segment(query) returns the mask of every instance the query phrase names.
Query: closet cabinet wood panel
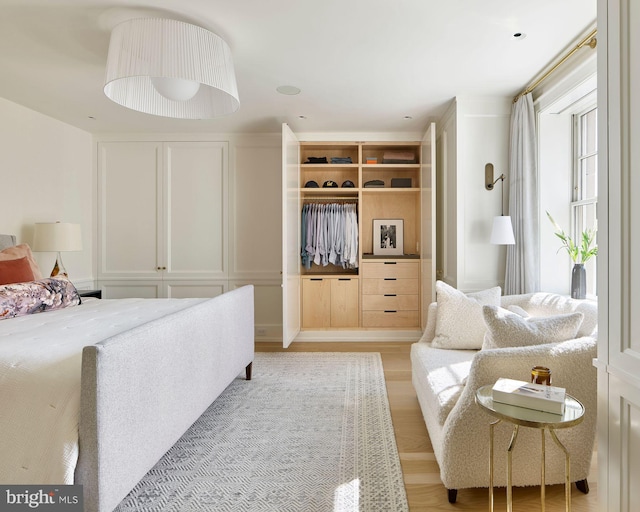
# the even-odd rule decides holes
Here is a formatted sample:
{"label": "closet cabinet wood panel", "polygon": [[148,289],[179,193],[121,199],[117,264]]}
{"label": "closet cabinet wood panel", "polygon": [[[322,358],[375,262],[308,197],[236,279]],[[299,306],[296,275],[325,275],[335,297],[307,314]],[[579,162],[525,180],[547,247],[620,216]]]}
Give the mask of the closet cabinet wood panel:
{"label": "closet cabinet wood panel", "polygon": [[359,302],[358,278],[342,277],[303,277],[302,282],[302,328],[325,328],[358,327]]}
{"label": "closet cabinet wood panel", "polygon": [[375,294],[363,294],[362,298],[364,311],[371,310],[418,310],[419,308],[418,294],[407,295],[399,293],[388,293],[383,295]]}
{"label": "closet cabinet wood panel", "polygon": [[411,279],[419,277],[419,269],[417,260],[414,262],[395,261],[371,262],[367,261],[363,262],[361,267],[362,271],[362,276],[365,278],[411,278]]}
{"label": "closet cabinet wood panel", "polygon": [[331,315],[331,281],[327,278],[304,278],[302,281],[302,327],[307,328],[321,328],[330,327]]}
{"label": "closet cabinet wood panel", "polygon": [[363,327],[420,327],[420,301],[419,297],[420,277],[420,261],[416,259],[410,261],[392,260],[371,262],[367,261],[363,262],[362,267],[363,286],[362,291],[362,317]]}
{"label": "closet cabinet wood panel", "polygon": [[359,303],[359,298],[358,279],[338,277],[331,279],[331,327],[339,328],[344,327],[358,327]]}
{"label": "closet cabinet wood panel", "polygon": [[400,328],[404,327],[408,328],[412,327],[414,328],[419,326],[419,311],[407,311],[386,310],[382,311],[363,311],[363,327],[374,328]]}

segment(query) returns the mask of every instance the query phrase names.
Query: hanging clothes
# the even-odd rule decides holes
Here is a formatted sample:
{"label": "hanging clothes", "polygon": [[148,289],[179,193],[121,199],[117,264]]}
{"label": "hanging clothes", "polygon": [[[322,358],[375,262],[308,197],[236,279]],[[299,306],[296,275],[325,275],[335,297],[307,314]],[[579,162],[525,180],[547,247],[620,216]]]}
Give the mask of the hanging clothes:
{"label": "hanging clothes", "polygon": [[306,269],[310,269],[312,264],[326,266],[330,263],[346,269],[353,269],[358,268],[358,224],[356,204],[352,203],[343,204],[329,203],[308,203],[303,206],[301,221],[301,260]]}

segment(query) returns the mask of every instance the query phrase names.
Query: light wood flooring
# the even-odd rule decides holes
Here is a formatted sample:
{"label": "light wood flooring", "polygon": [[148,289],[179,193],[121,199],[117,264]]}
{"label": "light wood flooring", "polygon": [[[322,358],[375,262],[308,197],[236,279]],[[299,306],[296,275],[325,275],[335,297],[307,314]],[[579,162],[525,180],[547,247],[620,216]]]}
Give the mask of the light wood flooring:
{"label": "light wood flooring", "polygon": [[[439,469],[435,459],[415,392],[411,382],[410,343],[399,342],[393,343],[346,342],[342,343],[292,343],[286,351],[315,352],[379,352],[382,357],[391,412],[404,478],[406,491],[411,512],[464,511],[488,510],[488,489],[459,489],[456,505],[447,501],[447,493],[439,478]],[[572,486],[572,512],[595,512],[597,508],[597,493],[595,455],[589,481],[590,493],[585,495]],[[514,512],[540,510],[540,487],[514,488]],[[564,494],[564,485],[555,485],[546,487],[546,512],[565,511]],[[494,495],[495,511],[506,510],[506,494],[504,488],[497,488]],[[267,342],[256,342],[256,351],[269,352],[283,351],[282,344]]]}

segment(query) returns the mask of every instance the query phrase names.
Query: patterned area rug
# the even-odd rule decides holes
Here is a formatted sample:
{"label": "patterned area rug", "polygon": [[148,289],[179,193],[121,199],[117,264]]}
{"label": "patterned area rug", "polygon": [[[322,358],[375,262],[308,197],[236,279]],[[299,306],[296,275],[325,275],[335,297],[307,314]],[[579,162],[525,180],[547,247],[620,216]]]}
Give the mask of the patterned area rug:
{"label": "patterned area rug", "polygon": [[251,382],[238,377],[115,510],[119,512],[255,511],[286,512],[392,512],[409,511],[390,413],[380,355],[376,353],[256,353]]}

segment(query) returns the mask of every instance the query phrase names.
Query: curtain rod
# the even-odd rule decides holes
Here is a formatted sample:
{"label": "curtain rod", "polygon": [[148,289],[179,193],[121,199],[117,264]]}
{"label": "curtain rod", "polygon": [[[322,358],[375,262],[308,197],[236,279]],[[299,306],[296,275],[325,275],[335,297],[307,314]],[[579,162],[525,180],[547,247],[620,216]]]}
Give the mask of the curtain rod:
{"label": "curtain rod", "polygon": [[597,42],[596,33],[597,35],[597,29],[595,29],[589,34],[572,49],[559,60],[556,64],[537,80],[523,91],[513,98],[513,103],[515,103],[523,96],[531,92],[542,82],[547,78],[561,65],[567,60],[577,51],[587,45],[592,49],[596,48]]}

